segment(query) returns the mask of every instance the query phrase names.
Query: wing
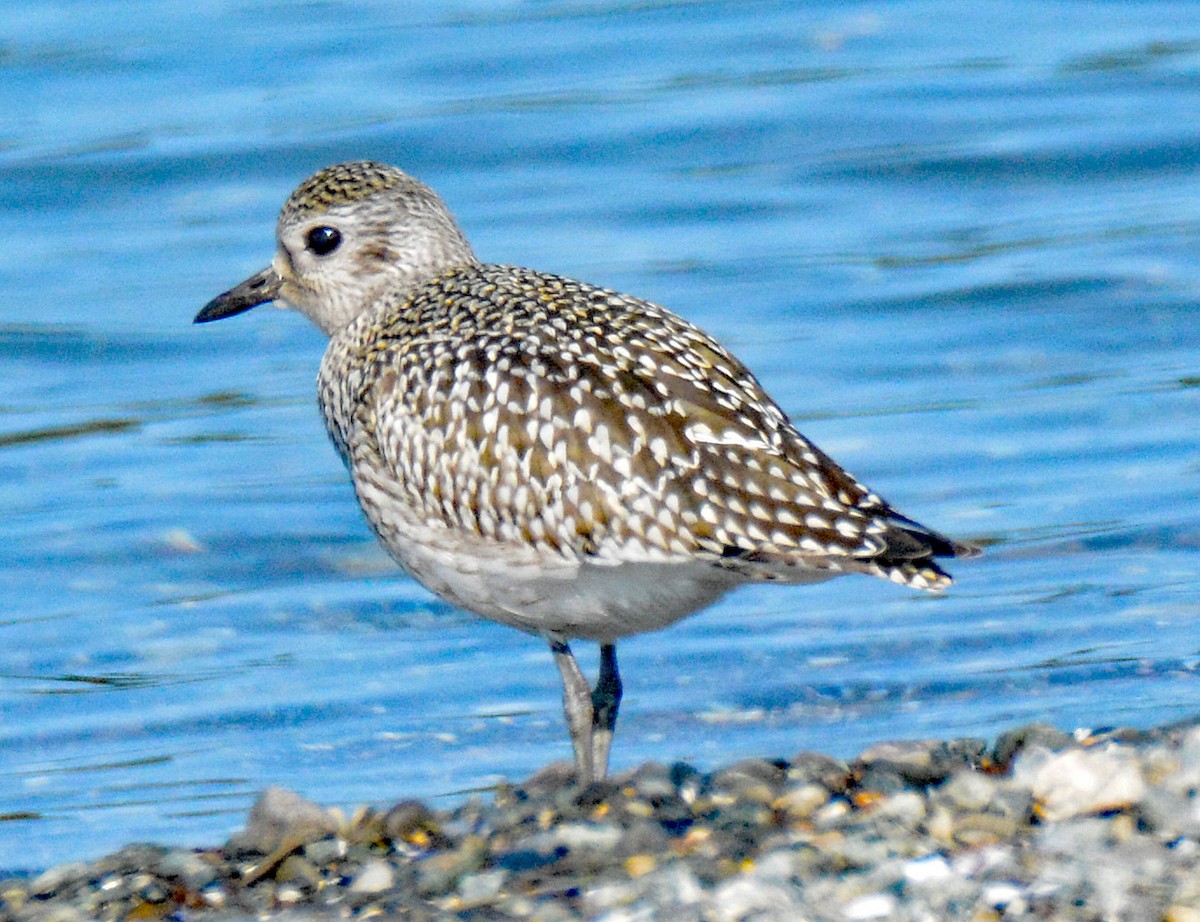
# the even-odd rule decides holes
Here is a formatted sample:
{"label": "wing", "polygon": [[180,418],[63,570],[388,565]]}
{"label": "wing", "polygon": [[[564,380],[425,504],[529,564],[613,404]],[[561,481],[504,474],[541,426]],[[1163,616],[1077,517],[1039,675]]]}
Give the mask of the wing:
{"label": "wing", "polygon": [[794,570],[867,571],[915,585],[941,586],[947,579],[930,557],[956,552],[957,546],[896,513],[800,434],[742,364],[705,333],[656,305],[556,277],[506,268],[483,285],[443,279],[435,293],[418,300],[373,348],[353,432],[345,435],[354,466],[366,461],[384,476],[399,503],[418,521],[467,531],[489,541],[526,544],[550,553],[614,562],[705,558],[754,578],[786,578]]}

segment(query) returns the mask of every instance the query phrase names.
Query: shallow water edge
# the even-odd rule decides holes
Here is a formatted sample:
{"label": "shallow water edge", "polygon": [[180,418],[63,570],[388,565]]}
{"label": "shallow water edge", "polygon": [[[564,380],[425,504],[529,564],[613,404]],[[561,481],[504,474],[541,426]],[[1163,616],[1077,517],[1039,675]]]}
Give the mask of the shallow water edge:
{"label": "shallow water edge", "polygon": [[1200,813],[1194,806],[1200,781],[1200,727],[1189,721],[1152,730],[1114,729],[1067,733],[1040,723],[1012,730],[990,743],[975,738],[879,743],[847,761],[809,752],[786,759],[745,759],[705,774],[686,764],[649,763],[580,790],[567,763],[554,763],[519,785],[505,784],[445,811],[411,799],[385,809],[327,810],[279,787],[262,793],[242,830],[222,846],[191,849],[135,843],[93,863],[73,863],[0,882],[0,920],[308,918],[388,917],[491,919],[836,919],[1163,918],[1182,922],[1200,917]]}

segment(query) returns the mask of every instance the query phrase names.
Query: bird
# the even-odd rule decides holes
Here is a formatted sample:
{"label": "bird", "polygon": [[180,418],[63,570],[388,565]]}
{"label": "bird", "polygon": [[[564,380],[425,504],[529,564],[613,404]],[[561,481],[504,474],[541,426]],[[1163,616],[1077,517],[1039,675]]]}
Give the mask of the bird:
{"label": "bird", "polygon": [[[348,470],[363,514],[393,559],[423,586],[454,606],[545,639],[560,673],[577,785],[605,780],[623,691],[615,644],[626,636],[665,628],[746,583],[807,584],[858,572],[921,590],[940,591],[951,581],[936,559],[975,556],[977,546],[952,540],[899,513],[801,434],[743,363],[703,330],[651,301],[546,272],[479,261],[446,203],[432,188],[394,166],[367,160],[330,165],[302,181],[282,206],[272,264],[205,304],[193,322],[215,322],[269,302],[301,312],[329,337],[317,379],[318,404],[331,440]],[[590,686],[568,645],[577,640],[599,643],[598,680]]]}

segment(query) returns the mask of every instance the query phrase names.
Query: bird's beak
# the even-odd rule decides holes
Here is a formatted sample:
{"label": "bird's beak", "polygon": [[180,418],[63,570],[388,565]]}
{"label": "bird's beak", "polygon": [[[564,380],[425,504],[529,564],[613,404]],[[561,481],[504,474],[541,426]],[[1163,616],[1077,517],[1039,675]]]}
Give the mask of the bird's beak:
{"label": "bird's beak", "polygon": [[273,266],[269,266],[236,286],[213,299],[200,310],[194,319],[193,323],[205,323],[237,315],[257,306],[274,300],[278,297],[282,283],[282,278]]}

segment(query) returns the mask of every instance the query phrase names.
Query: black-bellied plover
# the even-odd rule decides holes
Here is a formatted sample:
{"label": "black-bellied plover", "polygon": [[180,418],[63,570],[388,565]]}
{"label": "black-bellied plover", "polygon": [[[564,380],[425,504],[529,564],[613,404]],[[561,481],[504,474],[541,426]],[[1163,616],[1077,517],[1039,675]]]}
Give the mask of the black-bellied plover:
{"label": "black-bellied plover", "polygon": [[[440,196],[400,170],[370,161],[325,168],[300,184],[281,210],[274,263],[203,307],[196,323],[229,317],[272,300],[301,311],[330,337],[317,380],[320,410],[371,526],[396,561],[435,594],[471,612],[546,638],[562,676],[566,714],[580,783],[604,778],[621,695],[614,643],[623,636],[666,627],[746,582],[814,583],[840,574],[865,573],[918,589],[942,590],[951,580],[933,559],[976,553],[898,513],[800,434],[742,363],[707,334],[662,307],[624,294],[534,270],[479,262]],[[600,642],[598,683],[590,688],[567,644],[574,637]]]}

